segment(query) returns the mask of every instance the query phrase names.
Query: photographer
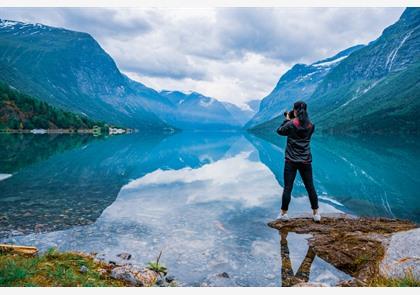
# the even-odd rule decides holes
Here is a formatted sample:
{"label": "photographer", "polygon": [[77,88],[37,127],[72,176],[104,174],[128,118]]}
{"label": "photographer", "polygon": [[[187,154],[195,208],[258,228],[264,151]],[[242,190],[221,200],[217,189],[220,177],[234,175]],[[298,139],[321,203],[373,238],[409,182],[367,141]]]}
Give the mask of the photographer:
{"label": "photographer", "polygon": [[277,130],[278,135],[287,136],[287,146],[285,155],[284,178],[284,189],[282,197],[282,203],[281,212],[277,218],[286,222],[289,218],[287,214],[288,208],[291,198],[291,194],[297,171],[299,172],[309,196],[310,201],[313,212],[313,220],[319,222],[321,218],[318,212],[318,197],[313,183],[312,168],[312,158],[310,148],[310,143],[311,137],[314,131],[314,126],[310,120],[307,113],[307,107],[306,103],[302,101],[294,102],[293,110],[284,114],[286,118],[282,124]]}

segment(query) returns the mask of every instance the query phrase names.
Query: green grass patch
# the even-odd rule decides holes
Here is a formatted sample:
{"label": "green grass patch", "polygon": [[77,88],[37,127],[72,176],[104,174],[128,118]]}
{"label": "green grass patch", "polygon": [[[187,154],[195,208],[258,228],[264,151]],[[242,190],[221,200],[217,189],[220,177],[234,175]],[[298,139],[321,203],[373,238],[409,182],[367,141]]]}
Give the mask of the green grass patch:
{"label": "green grass patch", "polygon": [[412,272],[407,272],[404,278],[399,278],[389,279],[391,278],[378,277],[371,281],[369,285],[371,287],[420,287],[420,281],[416,280]]}
{"label": "green grass patch", "polygon": [[[91,257],[76,253],[62,253],[50,248],[50,250],[40,256],[31,257],[8,253],[0,253],[0,286],[43,286],[70,286],[95,287],[118,286],[127,286],[125,282],[113,279],[109,277],[110,266],[104,263],[94,261]],[[81,266],[87,267],[87,272],[81,272]]]}

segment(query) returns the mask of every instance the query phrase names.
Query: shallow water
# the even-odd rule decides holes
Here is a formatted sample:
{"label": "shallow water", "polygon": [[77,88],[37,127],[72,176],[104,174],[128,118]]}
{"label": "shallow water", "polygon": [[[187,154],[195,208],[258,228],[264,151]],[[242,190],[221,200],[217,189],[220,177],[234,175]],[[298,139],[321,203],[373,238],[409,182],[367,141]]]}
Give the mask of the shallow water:
{"label": "shallow water", "polygon": [[[0,135],[1,156],[0,175],[9,175],[0,179],[0,241],[34,245],[42,249],[57,247],[62,250],[74,250],[99,253],[107,259],[118,261],[117,254],[126,251],[133,255],[131,262],[141,264],[153,260],[163,249],[162,262],[168,266],[169,272],[185,285],[282,286],[282,258],[284,273],[294,276],[306,256],[308,281],[332,284],[351,278],[318,257],[311,257],[306,241],[307,236],[288,233],[286,251],[284,240],[282,253],[279,233],[265,225],[279,212],[282,187],[282,179],[284,139],[273,136],[259,137],[239,132],[209,133],[183,133],[167,136],[126,135],[103,139],[95,139],[89,136],[11,135]],[[419,142],[392,138],[335,138],[317,136],[313,141],[314,174],[322,212],[344,212],[353,214],[405,218],[419,222],[420,206],[416,191],[420,181],[417,176],[420,166],[420,161],[416,158]],[[296,181],[290,208],[291,216],[309,212],[310,208],[300,177]],[[292,269],[286,269],[288,250]],[[223,272],[229,273],[228,279],[216,275]]]}

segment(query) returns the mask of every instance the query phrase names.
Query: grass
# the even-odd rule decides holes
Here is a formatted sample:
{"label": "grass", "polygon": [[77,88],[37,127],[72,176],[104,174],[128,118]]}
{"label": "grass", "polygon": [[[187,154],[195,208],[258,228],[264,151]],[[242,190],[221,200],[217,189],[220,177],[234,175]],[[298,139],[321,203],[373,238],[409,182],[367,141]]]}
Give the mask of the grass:
{"label": "grass", "polygon": [[154,271],[160,275],[158,276],[166,275],[167,273],[167,268],[163,265],[159,263],[162,253],[162,251],[160,251],[160,253],[157,258],[156,262],[149,262],[147,266],[147,268],[153,271]]}
{"label": "grass", "polygon": [[394,279],[380,278],[376,279],[370,283],[369,287],[420,287],[420,281],[418,281],[414,279],[409,277],[404,277],[406,278],[398,279]]}
{"label": "grass", "polygon": [[[91,257],[86,256],[76,253],[59,253],[55,249],[51,249],[44,254],[37,256],[31,257],[8,253],[0,253],[0,286],[42,286],[74,286],[92,287],[119,286],[126,286],[127,284],[121,281],[110,278],[108,272],[101,275],[100,269],[109,269],[106,264],[94,261]],[[80,272],[82,266],[87,267],[87,272]]]}
{"label": "grass", "polygon": [[414,276],[410,270],[408,273],[407,271],[404,278],[399,278],[389,279],[391,278],[378,277],[374,279],[370,282],[369,287],[420,287],[420,281],[416,280]]}

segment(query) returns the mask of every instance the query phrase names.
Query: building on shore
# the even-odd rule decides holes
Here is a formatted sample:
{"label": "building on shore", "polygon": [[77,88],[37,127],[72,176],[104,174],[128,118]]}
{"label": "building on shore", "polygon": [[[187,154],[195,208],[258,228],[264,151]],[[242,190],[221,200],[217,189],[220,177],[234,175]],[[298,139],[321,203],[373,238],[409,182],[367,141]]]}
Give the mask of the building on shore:
{"label": "building on shore", "polygon": [[124,129],[118,128],[114,128],[110,127],[109,129],[109,133],[110,135],[115,134],[123,134],[127,131]]}

